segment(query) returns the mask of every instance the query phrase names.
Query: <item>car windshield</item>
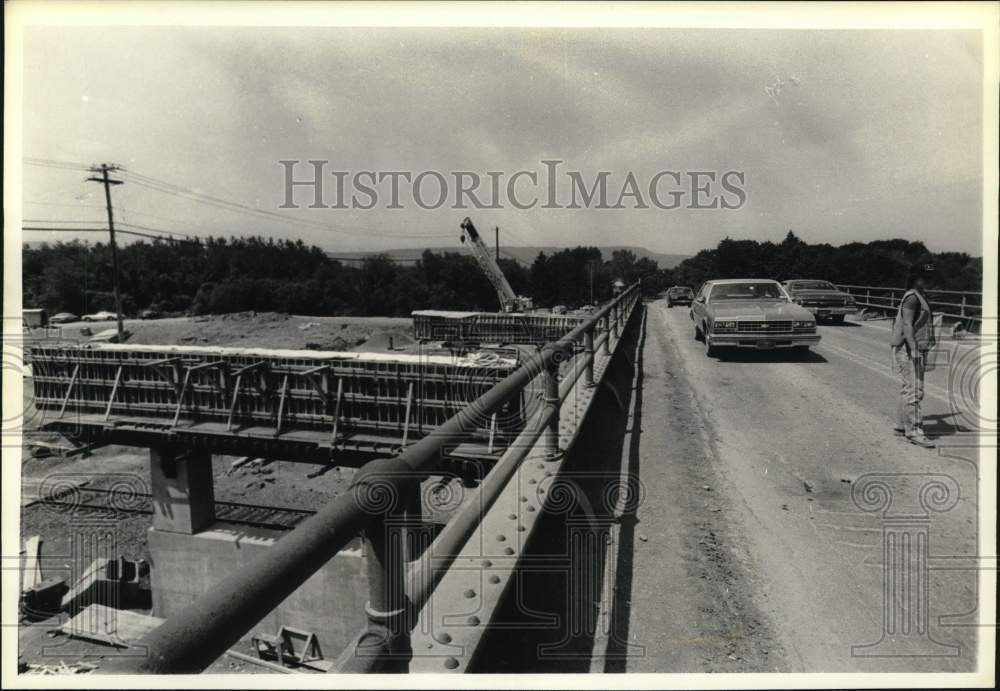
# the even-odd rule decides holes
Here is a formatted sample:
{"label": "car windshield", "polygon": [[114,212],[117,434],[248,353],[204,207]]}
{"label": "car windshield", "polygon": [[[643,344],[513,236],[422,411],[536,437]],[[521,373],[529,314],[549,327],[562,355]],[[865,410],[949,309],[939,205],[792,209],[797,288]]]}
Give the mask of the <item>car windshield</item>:
{"label": "car windshield", "polygon": [[830,282],[824,281],[796,281],[790,284],[793,290],[837,290]]}
{"label": "car windshield", "polygon": [[749,300],[772,299],[785,299],[777,283],[748,283],[721,284],[714,286],[709,297],[712,302],[724,300]]}

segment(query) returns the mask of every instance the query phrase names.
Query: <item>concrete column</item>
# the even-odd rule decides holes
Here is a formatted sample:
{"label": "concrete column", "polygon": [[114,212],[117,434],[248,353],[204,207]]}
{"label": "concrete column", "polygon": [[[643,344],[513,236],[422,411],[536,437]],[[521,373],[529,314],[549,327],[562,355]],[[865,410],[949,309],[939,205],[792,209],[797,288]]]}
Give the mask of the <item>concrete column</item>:
{"label": "concrete column", "polygon": [[167,447],[150,448],[150,469],[153,505],[153,529],[178,533],[195,534],[211,526],[215,522],[214,505],[214,492],[211,453],[188,451],[184,452]]}
{"label": "concrete column", "polygon": [[594,346],[593,329],[588,329],[584,335],[584,356],[587,360],[584,372],[584,385],[590,387],[594,387],[594,361],[595,357]]}
{"label": "concrete column", "polygon": [[551,408],[553,412],[548,424],[541,434],[542,445],[547,460],[555,460],[561,457],[562,453],[559,446],[560,438],[560,414],[561,400],[559,396],[558,363],[545,368],[542,373],[544,390],[544,403]]}

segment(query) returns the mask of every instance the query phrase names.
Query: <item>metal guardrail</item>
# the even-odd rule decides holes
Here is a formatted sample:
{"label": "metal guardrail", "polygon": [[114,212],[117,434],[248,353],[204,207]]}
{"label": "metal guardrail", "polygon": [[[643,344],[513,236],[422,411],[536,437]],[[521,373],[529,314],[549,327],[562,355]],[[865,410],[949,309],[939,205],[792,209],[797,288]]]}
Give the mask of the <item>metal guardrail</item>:
{"label": "metal guardrail", "polygon": [[[423,583],[413,602],[408,592],[402,531],[385,529],[400,524],[398,516],[421,482],[435,470],[446,451],[540,376],[546,405],[531,432],[554,458],[559,455],[559,409],[566,387],[560,392],[559,365],[573,356],[577,342],[583,342],[583,351],[576,357],[575,375],[592,382],[595,347],[607,355],[611,337],[619,338],[642,295],[637,282],[556,342],[547,344],[515,370],[466,407],[396,457],[369,462],[358,471],[349,491],[339,496],[276,543],[249,566],[226,577],[188,607],[139,640],[134,646],[146,655],[116,658],[101,670],[114,673],[196,673],[204,670],[256,625],[263,613],[273,610],[359,534],[364,533],[368,558],[369,601],[366,607],[368,626],[343,655],[339,671],[397,671],[408,647],[409,630],[415,620],[414,611],[433,589],[433,584]],[[474,512],[459,512],[457,525],[446,531],[452,544],[461,545],[480,516]],[[504,483],[483,483],[495,493]],[[603,331],[603,337],[595,340],[596,331]]]}
{"label": "metal guardrail", "polygon": [[[969,291],[925,290],[929,303],[935,313],[956,320],[982,322],[982,293]],[[886,312],[896,312],[903,297],[906,291],[902,288],[841,284],[836,284],[837,288],[852,295],[859,306]]]}

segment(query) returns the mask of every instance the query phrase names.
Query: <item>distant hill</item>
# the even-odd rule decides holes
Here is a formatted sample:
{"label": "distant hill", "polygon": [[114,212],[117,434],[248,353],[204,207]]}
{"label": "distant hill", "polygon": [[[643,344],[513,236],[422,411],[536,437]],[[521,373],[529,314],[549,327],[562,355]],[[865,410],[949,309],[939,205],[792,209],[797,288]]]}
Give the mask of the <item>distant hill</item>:
{"label": "distant hill", "polygon": [[[690,255],[656,253],[642,247],[626,246],[599,247],[605,260],[610,260],[614,251],[624,249],[632,251],[639,258],[647,257],[657,262],[660,268],[673,268]],[[549,246],[523,247],[501,246],[501,256],[515,259],[521,263],[530,266],[540,252],[550,255],[566,248]],[[377,254],[385,254],[396,261],[413,261],[420,258],[424,248],[386,250]],[[359,259],[374,254],[370,252],[329,252],[330,257],[341,257],[347,259]],[[468,253],[467,249],[460,245],[455,246],[426,248],[435,253]]]}

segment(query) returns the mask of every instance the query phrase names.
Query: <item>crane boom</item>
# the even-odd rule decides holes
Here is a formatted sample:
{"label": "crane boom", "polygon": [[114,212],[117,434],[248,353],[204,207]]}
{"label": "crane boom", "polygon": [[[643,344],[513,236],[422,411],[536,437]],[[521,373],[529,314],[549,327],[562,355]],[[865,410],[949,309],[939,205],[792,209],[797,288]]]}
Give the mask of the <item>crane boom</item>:
{"label": "crane boom", "polygon": [[463,234],[461,239],[464,244],[467,238],[474,257],[497,293],[502,311],[507,312],[530,310],[532,306],[531,299],[516,295],[499,266],[493,258],[484,243],[470,218],[466,217],[461,224]]}

